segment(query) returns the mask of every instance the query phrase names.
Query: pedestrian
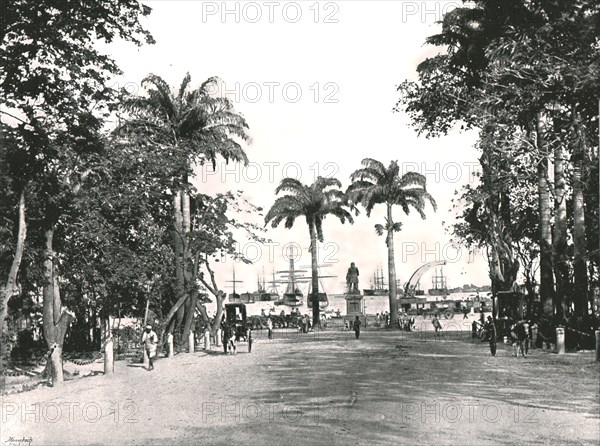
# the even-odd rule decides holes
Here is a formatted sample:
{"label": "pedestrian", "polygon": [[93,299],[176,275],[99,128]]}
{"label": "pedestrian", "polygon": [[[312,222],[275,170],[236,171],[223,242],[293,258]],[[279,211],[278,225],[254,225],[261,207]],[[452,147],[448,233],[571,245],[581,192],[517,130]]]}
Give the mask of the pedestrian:
{"label": "pedestrian", "polygon": [[266,325],[267,325],[268,335],[268,339],[272,340],[273,338],[273,321],[272,323],[271,317],[268,317]]}
{"label": "pedestrian", "polygon": [[464,313],[463,319],[467,319],[468,317],[469,310],[468,310],[467,306],[463,306],[463,315]]}
{"label": "pedestrian", "polygon": [[157,334],[153,331],[152,326],[148,324],[145,328],[142,338],[142,342],[144,346],[145,351],[149,359],[149,365],[147,370],[150,371],[154,369],[153,363],[156,355],[157,350],[158,338]]}
{"label": "pedestrian", "polygon": [[353,325],[353,328],[355,333],[356,339],[359,339],[360,332],[360,328],[361,322],[358,315],[355,318]]}
{"label": "pedestrian", "polygon": [[475,319],[472,323],[472,339],[475,339],[477,337],[477,333],[478,325],[476,320]]}
{"label": "pedestrian", "polygon": [[441,324],[438,318],[437,314],[433,316],[432,323],[435,329],[435,331],[436,337],[441,329],[442,329]]}

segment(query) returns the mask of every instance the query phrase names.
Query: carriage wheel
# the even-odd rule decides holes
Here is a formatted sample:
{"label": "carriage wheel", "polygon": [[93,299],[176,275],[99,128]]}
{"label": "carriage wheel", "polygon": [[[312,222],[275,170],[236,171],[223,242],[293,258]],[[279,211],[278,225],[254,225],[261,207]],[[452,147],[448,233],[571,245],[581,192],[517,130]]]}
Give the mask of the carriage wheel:
{"label": "carriage wheel", "polygon": [[445,319],[452,319],[454,316],[454,312],[450,309],[446,309],[443,314]]}

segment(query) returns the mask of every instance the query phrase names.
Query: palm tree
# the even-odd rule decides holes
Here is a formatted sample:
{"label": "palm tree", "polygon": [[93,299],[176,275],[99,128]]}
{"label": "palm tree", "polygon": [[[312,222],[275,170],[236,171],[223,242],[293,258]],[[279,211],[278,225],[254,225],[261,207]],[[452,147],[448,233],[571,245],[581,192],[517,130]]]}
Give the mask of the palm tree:
{"label": "palm tree", "polygon": [[320,319],[320,311],[318,299],[319,286],[318,273],[318,262],[317,241],[324,242],[322,226],[323,219],[330,214],[335,216],[343,223],[347,221],[353,223],[352,215],[345,207],[345,198],[343,192],[338,189],[341,185],[340,181],[334,178],[318,177],[314,183],[309,186],[302,184],[299,180],[292,178],[284,178],[276,189],[276,195],[283,191],[290,193],[277,198],[265,217],[265,227],[270,221],[273,228],[277,227],[285,219],[285,228],[292,228],[296,218],[304,216],[308,226],[310,238],[311,266],[311,293],[309,298],[313,299],[313,325],[318,324]]}
{"label": "palm tree", "polygon": [[436,204],[434,199],[426,190],[426,177],[416,172],[409,172],[402,176],[399,175],[399,167],[397,161],[392,161],[387,169],[381,162],[366,157],[362,162],[363,168],[356,170],[351,176],[352,183],[347,190],[348,197],[365,208],[367,216],[370,216],[372,210],[376,204],[385,204],[387,209],[387,216],[385,220],[385,225],[376,224],[375,229],[378,235],[382,236],[386,232],[386,245],[388,249],[389,298],[391,323],[396,324],[398,320],[397,288],[395,266],[393,238],[393,233],[400,230],[402,223],[393,221],[392,210],[394,205],[399,205],[407,216],[411,207],[417,211],[423,219],[425,219],[424,208],[428,200],[436,210]]}
{"label": "palm tree", "polygon": [[228,161],[248,163],[248,159],[241,145],[242,142],[249,142],[248,126],[244,118],[234,111],[231,101],[226,98],[213,96],[209,93],[216,90],[219,78],[211,77],[195,90],[190,89],[191,78],[188,72],[175,94],[161,77],[150,74],[141,83],[147,92],[147,96],[130,96],[123,101],[123,107],[130,117],[116,130],[121,134],[134,135],[171,154],[173,179],[176,185],[173,194],[174,248],[176,255],[177,300],[169,315],[177,314],[173,324],[168,325],[170,333],[175,325],[179,327],[185,315],[183,338],[186,343],[193,320],[197,299],[194,275],[198,268],[193,266],[193,257],[189,246],[190,216],[189,174],[194,164],[212,163],[214,168],[218,155]]}

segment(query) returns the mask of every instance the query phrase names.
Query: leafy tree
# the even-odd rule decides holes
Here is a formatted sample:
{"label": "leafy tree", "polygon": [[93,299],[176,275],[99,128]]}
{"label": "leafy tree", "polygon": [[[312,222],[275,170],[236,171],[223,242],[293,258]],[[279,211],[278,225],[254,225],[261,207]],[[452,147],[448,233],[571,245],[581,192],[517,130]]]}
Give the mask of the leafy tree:
{"label": "leafy tree", "polygon": [[[4,69],[0,81],[0,90],[4,99],[3,120],[3,132],[10,124],[18,140],[18,154],[22,162],[17,184],[25,191],[34,191],[36,202],[40,203],[42,231],[44,235],[43,252],[44,335],[51,352],[50,359],[53,385],[60,385],[63,381],[61,355],[63,340],[71,318],[68,312],[63,311],[58,287],[57,254],[54,248],[56,227],[61,217],[94,169],[95,163],[102,155],[101,128],[103,124],[101,117],[108,112],[107,106],[116,96],[116,91],[104,86],[107,80],[120,72],[112,59],[98,52],[94,44],[97,40],[110,42],[117,37],[139,45],[144,42],[153,43],[152,37],[140,26],[139,17],[150,14],[150,8],[140,5],[137,1],[127,0],[117,3],[102,3],[71,1],[66,2],[17,0],[3,6],[0,59]],[[6,305],[10,295],[5,295],[2,304]],[[25,202],[32,202],[31,198],[25,195]]]}
{"label": "leafy tree", "polygon": [[274,229],[283,221],[285,228],[291,229],[297,217],[304,217],[308,226],[310,239],[311,265],[311,293],[307,298],[312,299],[313,319],[313,325],[318,325],[320,321],[320,309],[318,299],[319,288],[318,271],[318,249],[317,242],[324,242],[323,229],[323,221],[327,215],[332,215],[338,218],[342,224],[346,222],[353,223],[353,218],[346,206],[343,192],[339,190],[341,183],[335,178],[318,177],[314,183],[310,185],[302,184],[299,180],[292,178],[284,178],[276,189],[276,194],[287,191],[287,194],[277,198],[265,217],[265,226],[270,223]]}
{"label": "leafy tree", "polygon": [[[116,132],[122,135],[134,135],[145,140],[174,158],[176,164],[173,174],[177,183],[172,193],[173,241],[177,289],[176,322],[170,329],[179,328],[184,324],[184,343],[188,339],[187,335],[192,325],[196,303],[194,262],[190,244],[190,193],[193,188],[188,179],[193,175],[192,169],[195,164],[214,163],[219,155],[227,161],[239,161],[247,163],[247,158],[241,144],[250,140],[247,132],[248,126],[244,118],[234,110],[231,101],[225,98],[210,96],[211,88],[218,82],[218,78],[209,78],[197,90],[190,89],[191,75],[186,75],[177,92],[173,92],[162,78],[151,74],[142,81],[142,85],[147,91],[147,96],[131,96],[123,102],[123,109],[129,113],[129,118]],[[185,305],[178,304],[181,300]]]}
{"label": "leafy tree", "polygon": [[401,230],[402,222],[394,222],[392,211],[395,205],[400,206],[407,216],[412,208],[418,212],[422,219],[426,218],[424,211],[428,200],[435,210],[437,206],[435,201],[426,189],[426,177],[416,172],[409,172],[400,176],[399,167],[397,161],[392,161],[387,169],[381,162],[366,157],[362,162],[363,167],[355,171],[351,176],[352,183],[346,192],[349,197],[364,207],[368,217],[375,205],[382,204],[386,206],[385,225],[375,224],[376,233],[381,236],[386,232],[386,245],[388,249],[388,268],[390,292],[389,297],[391,324],[395,325],[398,320],[398,308],[393,233]]}
{"label": "leafy tree", "polygon": [[[406,82],[399,86],[404,95],[399,105],[408,112],[418,130],[429,135],[445,134],[458,121],[469,127],[484,128],[487,122],[508,115],[514,126],[524,132],[536,159],[538,184],[539,230],[541,293],[547,313],[561,312],[568,287],[566,263],[563,254],[568,234],[564,195],[568,195],[564,174],[569,172],[564,148],[569,148],[574,165],[572,179],[573,193],[578,198],[573,201],[573,214],[578,216],[573,225],[575,251],[575,286],[581,296],[586,296],[584,204],[581,172],[586,175],[581,161],[591,145],[589,135],[595,126],[600,60],[597,51],[600,9],[597,3],[585,0],[562,2],[549,0],[502,2],[494,0],[478,0],[444,15],[441,33],[426,39],[429,44],[448,47],[445,53],[429,59],[419,65],[419,84]],[[549,162],[552,158],[555,167],[554,206],[550,202],[552,189],[548,178]],[[572,122],[571,128],[563,132],[565,117]],[[554,274],[557,278],[558,294],[554,291]],[[554,214],[554,240],[552,234],[552,210]],[[576,305],[580,313],[584,306],[580,302]]]}

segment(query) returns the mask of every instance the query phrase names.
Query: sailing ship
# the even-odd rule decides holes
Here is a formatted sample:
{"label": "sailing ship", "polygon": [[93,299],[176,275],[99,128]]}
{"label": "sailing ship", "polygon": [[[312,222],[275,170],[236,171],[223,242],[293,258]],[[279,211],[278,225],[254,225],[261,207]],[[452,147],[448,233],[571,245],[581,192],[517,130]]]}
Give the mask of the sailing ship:
{"label": "sailing ship", "polygon": [[277,273],[287,275],[287,279],[279,282],[285,284],[286,288],[281,299],[275,302],[275,305],[284,305],[294,307],[302,306],[304,301],[304,296],[299,287],[299,283],[306,282],[306,278],[297,276],[298,273],[307,272],[303,270],[294,270],[294,259],[289,259],[289,270],[277,271]]}
{"label": "sailing ship", "polygon": [[428,290],[428,294],[432,296],[446,296],[450,293],[447,287],[446,278],[443,273],[443,269],[441,267],[438,271],[437,267],[432,278],[432,286],[434,287]]}
{"label": "sailing ship", "polygon": [[241,303],[250,304],[256,302],[256,293],[250,293],[248,292],[240,294],[236,292],[236,283],[240,283],[243,281],[236,280],[235,275],[235,266],[232,271],[233,279],[226,282],[233,283],[233,292],[229,294],[229,301],[233,303]]}
{"label": "sailing ship", "polygon": [[[324,291],[320,291],[316,294],[318,295],[319,308],[323,310],[329,306],[329,302],[327,294],[324,290],[323,284],[319,279],[319,289]],[[307,304],[308,308],[313,308],[313,299],[311,299],[312,295],[312,280],[309,285]],[[337,276],[325,275],[318,275],[318,279],[335,277]],[[321,273],[318,266],[318,274]],[[328,266],[327,264],[323,266]]]}
{"label": "sailing ship", "polygon": [[363,289],[365,296],[379,296],[388,295],[389,291],[384,280],[383,269],[384,268],[378,267],[371,280],[371,289]]}
{"label": "sailing ship", "polygon": [[262,283],[258,280],[258,285],[259,301],[272,301],[274,302],[279,300],[280,298],[278,290],[276,284],[275,276],[275,272],[273,270],[273,279],[271,282],[271,286],[267,291],[264,276],[264,270],[263,272]]}

